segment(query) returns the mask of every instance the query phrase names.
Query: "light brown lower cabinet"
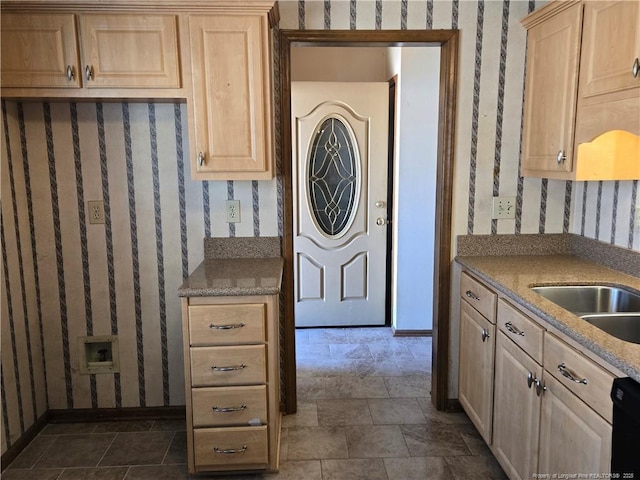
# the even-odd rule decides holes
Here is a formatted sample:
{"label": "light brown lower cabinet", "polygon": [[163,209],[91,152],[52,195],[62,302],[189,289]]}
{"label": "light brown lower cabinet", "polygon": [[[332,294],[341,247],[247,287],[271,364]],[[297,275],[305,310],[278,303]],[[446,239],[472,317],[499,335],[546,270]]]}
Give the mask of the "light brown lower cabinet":
{"label": "light brown lower cabinet", "polygon": [[187,431],[187,461],[189,473],[257,470],[255,471],[278,471],[281,421],[280,407],[279,334],[278,295],[257,296],[183,297],[183,329],[185,353],[185,363]]}
{"label": "light brown lower cabinet", "polygon": [[538,473],[569,473],[596,474],[610,472],[612,426],[552,376],[545,372],[544,387],[542,398],[540,421],[540,435],[538,465]]}
{"label": "light brown lower cabinet", "polygon": [[[609,395],[613,380],[620,372],[604,362],[581,352],[578,345],[528,310],[498,298],[495,326],[462,298],[460,309],[460,339],[459,400],[465,411],[489,446],[510,480],[530,479],[535,474],[606,474],[610,472],[612,427],[611,422],[612,404]],[[496,339],[491,343],[485,333]]]}
{"label": "light brown lower cabinet", "polygon": [[493,378],[495,339],[495,326],[463,300],[461,306],[460,329],[460,361],[459,384],[459,400],[471,420],[487,443],[491,443],[493,407]]}
{"label": "light brown lower cabinet", "polygon": [[530,479],[537,468],[538,446],[538,434],[540,419],[540,409],[541,397],[536,394],[536,379],[542,378],[542,367],[506,336],[503,332],[499,331],[496,342],[493,447],[495,456],[511,479]]}

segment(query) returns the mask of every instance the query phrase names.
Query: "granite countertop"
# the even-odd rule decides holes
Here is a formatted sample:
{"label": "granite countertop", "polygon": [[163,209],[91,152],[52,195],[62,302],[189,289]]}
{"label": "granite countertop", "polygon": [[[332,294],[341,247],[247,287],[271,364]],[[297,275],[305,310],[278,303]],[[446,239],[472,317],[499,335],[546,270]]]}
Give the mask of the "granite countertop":
{"label": "granite countertop", "polygon": [[640,292],[640,278],[601,265],[573,255],[500,255],[495,256],[457,256],[456,261],[514,302],[532,311],[542,319],[640,383],[640,345],[620,340],[606,333],[534,292],[529,288],[534,285],[553,284],[621,284]]}
{"label": "granite countertop", "polygon": [[267,258],[206,258],[185,281],[178,290],[178,296],[183,297],[222,296],[257,295],[271,295],[280,293],[283,270],[283,259],[279,257],[269,257]]}

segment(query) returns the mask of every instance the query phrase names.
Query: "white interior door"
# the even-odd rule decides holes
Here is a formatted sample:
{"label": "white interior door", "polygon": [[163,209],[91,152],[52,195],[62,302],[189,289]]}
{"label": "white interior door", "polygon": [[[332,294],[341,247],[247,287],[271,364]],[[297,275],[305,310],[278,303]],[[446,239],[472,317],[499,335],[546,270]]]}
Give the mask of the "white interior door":
{"label": "white interior door", "polygon": [[388,83],[292,82],[292,134],[294,213],[294,276],[295,326],[330,326],[385,325],[387,198]]}

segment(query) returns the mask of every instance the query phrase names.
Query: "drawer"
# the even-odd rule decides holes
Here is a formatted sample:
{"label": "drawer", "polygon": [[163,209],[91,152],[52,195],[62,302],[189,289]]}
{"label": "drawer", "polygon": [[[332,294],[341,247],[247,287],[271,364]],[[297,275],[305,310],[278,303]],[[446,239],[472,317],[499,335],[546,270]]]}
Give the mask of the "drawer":
{"label": "drawer", "polygon": [[255,425],[267,423],[267,408],[266,385],[258,386],[226,387],[200,388],[192,389],[192,403],[193,427],[229,426],[236,425],[248,425],[250,421]]}
{"label": "drawer", "polygon": [[[612,401],[610,397],[614,376],[583,355],[552,335],[547,333],[544,338],[544,368],[565,386],[610,423],[612,422]],[[571,375],[575,380],[567,378]],[[563,363],[564,368],[560,367]]]}
{"label": "drawer", "polygon": [[196,347],[190,348],[191,362],[192,386],[218,386],[252,384],[261,384],[266,383],[265,354],[265,345],[247,345],[245,346]]}
{"label": "drawer", "polygon": [[197,469],[205,470],[209,467],[215,467],[219,468],[239,466],[258,468],[265,468],[268,462],[268,442],[266,425],[257,427],[241,427],[198,429],[193,430],[195,464]]}
{"label": "drawer", "polygon": [[492,323],[495,323],[497,296],[493,291],[463,271],[461,276],[460,293],[461,297],[465,300]]}
{"label": "drawer", "polygon": [[518,345],[539,364],[542,364],[543,356],[543,339],[544,329],[532,320],[504,300],[500,299],[498,305],[497,323],[500,330],[509,338]]}
{"label": "drawer", "polygon": [[265,342],[265,304],[230,304],[228,305],[198,305],[189,307],[189,324],[190,344],[194,346],[257,343]]}

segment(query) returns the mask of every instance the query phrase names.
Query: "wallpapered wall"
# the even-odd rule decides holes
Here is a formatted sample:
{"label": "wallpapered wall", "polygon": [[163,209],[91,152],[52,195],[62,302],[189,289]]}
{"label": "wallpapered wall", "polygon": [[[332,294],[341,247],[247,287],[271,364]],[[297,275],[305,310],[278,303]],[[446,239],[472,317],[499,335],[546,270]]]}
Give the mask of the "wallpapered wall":
{"label": "wallpapered wall", "polygon": [[[177,405],[184,404],[179,298],[174,293],[184,277],[201,261],[203,236],[273,236],[282,232],[280,180],[257,182],[195,182],[190,179],[185,105],[160,103],[22,103],[3,101],[2,106],[2,309],[2,453],[48,409]],[[528,1],[314,1],[280,1],[281,29],[461,29],[454,205],[454,234],[573,232],[640,251],[631,213],[637,197],[637,182],[578,183],[519,178],[518,171],[526,35],[518,20],[541,4]],[[118,334],[122,369],[119,375],[79,375],[77,361],[77,336]],[[491,221],[491,197],[495,194],[518,196],[517,220]],[[106,225],[88,225],[86,201],[104,199]],[[224,201],[231,197],[241,201],[242,223],[230,226],[224,222]]]}

